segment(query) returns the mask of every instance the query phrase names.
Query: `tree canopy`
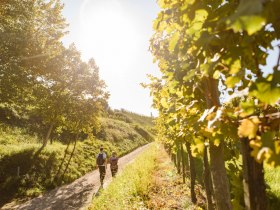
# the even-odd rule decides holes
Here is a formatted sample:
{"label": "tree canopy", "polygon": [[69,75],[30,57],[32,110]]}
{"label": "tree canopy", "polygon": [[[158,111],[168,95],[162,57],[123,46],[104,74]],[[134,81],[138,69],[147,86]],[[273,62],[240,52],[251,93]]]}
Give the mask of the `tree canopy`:
{"label": "tree canopy", "polygon": [[98,117],[100,113],[107,105],[108,94],[105,83],[99,76],[99,69],[93,58],[86,62],[82,61],[81,56],[74,44],[66,47],[62,44],[61,39],[67,32],[67,24],[62,14],[63,4],[58,0],[17,0],[7,1],[5,0],[0,2],[0,44],[1,51],[0,66],[0,107],[5,119],[13,117],[20,119],[33,119],[42,126],[50,127],[47,133],[46,141],[54,128],[58,133],[63,130],[67,130],[71,133],[80,133],[78,132],[90,133],[92,129],[98,127]]}

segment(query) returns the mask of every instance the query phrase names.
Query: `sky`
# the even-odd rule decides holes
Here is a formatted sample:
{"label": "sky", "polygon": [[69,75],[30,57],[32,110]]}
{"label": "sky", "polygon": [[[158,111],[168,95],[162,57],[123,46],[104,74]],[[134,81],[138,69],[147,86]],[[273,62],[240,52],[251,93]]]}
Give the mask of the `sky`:
{"label": "sky", "polygon": [[[141,114],[157,116],[157,111],[151,109],[152,99],[149,95],[149,90],[142,87],[139,83],[148,83],[147,74],[159,76],[160,74],[157,66],[153,62],[152,54],[148,51],[149,45],[149,40],[153,34],[152,25],[155,18],[160,10],[155,0],[61,0],[65,5],[63,13],[69,25],[69,34],[63,38],[64,45],[68,45],[74,42],[76,46],[81,53],[83,61],[87,61],[91,57],[95,59],[100,69],[100,75],[107,85],[107,89],[110,93],[109,106],[114,109],[121,109],[121,108]],[[275,47],[274,50],[270,50],[267,60],[267,65],[261,67],[265,75],[272,72],[272,69],[277,60],[278,52],[278,48]],[[276,42],[272,45],[276,46],[278,43]],[[226,101],[228,96],[224,95]]]}
{"label": "sky", "polygon": [[159,10],[155,0],[61,0],[65,4],[63,13],[69,25],[68,29],[69,33],[62,41],[67,46],[73,42],[81,53],[83,61],[87,61],[90,57],[94,58],[100,69],[100,75],[107,85],[107,89],[110,93],[109,105],[115,109],[123,108],[140,114],[149,115],[152,113],[156,116],[156,111],[151,108],[152,100],[149,94],[149,90],[140,86],[140,83],[149,83],[146,74],[159,75],[158,67],[153,62],[152,54],[148,51],[149,47],[149,40],[153,34],[152,27],[153,21],[156,17]]}

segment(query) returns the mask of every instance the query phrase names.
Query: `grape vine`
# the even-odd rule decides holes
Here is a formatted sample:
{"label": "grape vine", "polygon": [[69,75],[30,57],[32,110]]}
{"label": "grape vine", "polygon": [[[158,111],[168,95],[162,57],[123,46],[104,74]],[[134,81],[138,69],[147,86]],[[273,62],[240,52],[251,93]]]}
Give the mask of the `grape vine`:
{"label": "grape vine", "polygon": [[[160,78],[149,76],[151,82],[147,85],[150,89],[154,107],[159,110],[159,117],[157,123],[159,138],[167,144],[176,146],[177,142],[190,143],[194,155],[205,155],[209,147],[210,167],[214,191],[215,205],[217,209],[230,209],[234,207],[228,178],[225,165],[226,157],[230,160],[238,160],[238,154],[242,154],[244,187],[243,185],[245,209],[267,209],[268,205],[265,193],[265,185],[263,175],[263,162],[275,167],[280,165],[280,140],[279,136],[280,114],[279,110],[280,94],[280,53],[272,69],[266,68],[269,51],[278,49],[280,33],[280,20],[277,15],[280,8],[280,2],[276,0],[219,0],[215,1],[205,0],[158,0],[161,10],[153,24],[155,32],[151,40],[150,48],[162,74]],[[257,180],[261,180],[258,186],[252,189],[252,183]],[[235,155],[226,155],[227,151],[235,151]],[[208,209],[212,208],[209,202]]]}

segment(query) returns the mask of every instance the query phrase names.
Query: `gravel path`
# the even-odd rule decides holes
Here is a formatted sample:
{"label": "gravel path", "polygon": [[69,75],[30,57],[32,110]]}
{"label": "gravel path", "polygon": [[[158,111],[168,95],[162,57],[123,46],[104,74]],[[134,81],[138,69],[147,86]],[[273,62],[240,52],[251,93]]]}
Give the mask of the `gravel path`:
{"label": "gravel path", "polygon": [[[23,204],[11,207],[7,205],[2,208],[3,209],[33,210],[82,210],[87,209],[91,202],[94,195],[98,192],[100,187],[99,174],[98,169],[91,172],[76,180],[70,184],[62,186],[53,190],[48,192],[41,196],[33,199]],[[137,149],[123,157],[119,159],[119,173],[126,165],[134,160],[136,156],[143,152],[150,145],[146,145]],[[106,188],[111,181],[111,172],[108,166],[104,183],[104,188]]]}

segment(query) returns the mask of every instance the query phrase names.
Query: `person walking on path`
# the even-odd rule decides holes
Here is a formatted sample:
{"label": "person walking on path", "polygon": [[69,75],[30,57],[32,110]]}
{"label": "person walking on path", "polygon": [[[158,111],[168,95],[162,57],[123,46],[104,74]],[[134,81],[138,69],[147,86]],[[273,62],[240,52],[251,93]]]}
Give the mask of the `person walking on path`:
{"label": "person walking on path", "polygon": [[101,146],[100,151],[96,158],[96,165],[98,166],[100,175],[100,179],[101,187],[103,186],[103,182],[106,174],[107,162],[107,157],[105,152],[104,151],[103,146],[102,148]]}
{"label": "person walking on path", "polygon": [[114,153],[113,151],[112,155],[109,160],[111,172],[112,173],[112,177],[116,177],[115,176],[118,170],[118,158],[115,151]]}

